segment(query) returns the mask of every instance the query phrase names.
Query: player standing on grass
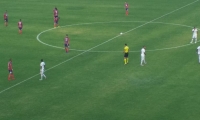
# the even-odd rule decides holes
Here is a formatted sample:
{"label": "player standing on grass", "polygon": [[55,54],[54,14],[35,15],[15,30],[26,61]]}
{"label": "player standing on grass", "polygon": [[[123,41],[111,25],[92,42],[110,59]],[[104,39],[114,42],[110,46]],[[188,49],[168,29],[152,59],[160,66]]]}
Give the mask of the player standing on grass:
{"label": "player standing on grass", "polygon": [[57,27],[58,27],[58,23],[59,19],[58,14],[58,9],[55,7],[53,11],[54,17],[54,28]]}
{"label": "player standing on grass", "polygon": [[124,51],[124,63],[125,65],[128,64],[128,59],[129,47],[128,48],[127,44],[125,44]]}
{"label": "player standing on grass", "polygon": [[198,57],[199,60],[199,64],[200,62],[200,46],[198,46],[197,48],[197,52],[199,59]]}
{"label": "player standing on grass", "polygon": [[193,42],[194,39],[196,44],[197,40],[197,35],[198,31],[196,27],[195,26],[192,30],[193,34],[192,39],[190,43],[194,43]]}
{"label": "player standing on grass", "polygon": [[8,63],[8,73],[9,71],[8,80],[12,79],[13,81],[14,79],[14,77],[12,63],[12,59],[10,59]]}
{"label": "player standing on grass", "polygon": [[45,61],[44,63],[43,59],[41,59],[40,68],[41,79],[39,80],[43,80],[43,76],[46,80],[46,77],[44,73],[45,65]]}
{"label": "player standing on grass", "polygon": [[21,18],[18,23],[19,33],[20,34],[22,34],[23,22],[22,24]]}
{"label": "player standing on grass", "polygon": [[129,5],[126,1],[125,4],[126,15],[127,17],[129,13],[128,12]]}
{"label": "player standing on grass", "polygon": [[70,39],[66,33],[66,37],[64,38],[64,42],[66,53],[68,53],[69,49],[69,45]]}
{"label": "player standing on grass", "polygon": [[143,48],[141,50],[141,66],[143,66],[143,63],[146,64],[145,58],[146,52],[145,51],[146,47],[144,45]]}
{"label": "player standing on grass", "polygon": [[4,14],[4,18],[5,24],[4,22],[5,26],[8,26],[8,15],[6,10]]}

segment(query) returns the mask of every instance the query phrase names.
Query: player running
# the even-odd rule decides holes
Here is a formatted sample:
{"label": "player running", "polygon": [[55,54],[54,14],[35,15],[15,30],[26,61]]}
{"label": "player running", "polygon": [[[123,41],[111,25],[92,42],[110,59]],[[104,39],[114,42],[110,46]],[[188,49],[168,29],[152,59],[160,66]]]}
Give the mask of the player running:
{"label": "player running", "polygon": [[22,34],[23,22],[22,24],[21,18],[18,23],[19,33],[20,34]]}
{"label": "player running", "polygon": [[125,4],[126,16],[128,16],[129,12],[128,14],[129,5],[126,1]]}
{"label": "player running", "polygon": [[8,26],[8,15],[6,10],[4,14],[4,18],[5,24],[4,22],[5,26]]}
{"label": "player running", "polygon": [[67,54],[69,50],[69,45],[70,39],[66,33],[66,38],[65,36],[64,40],[65,50]]}
{"label": "player running", "polygon": [[12,63],[12,59],[10,59],[8,63],[8,73],[9,71],[8,80],[12,79],[13,81],[14,79],[14,77]]}

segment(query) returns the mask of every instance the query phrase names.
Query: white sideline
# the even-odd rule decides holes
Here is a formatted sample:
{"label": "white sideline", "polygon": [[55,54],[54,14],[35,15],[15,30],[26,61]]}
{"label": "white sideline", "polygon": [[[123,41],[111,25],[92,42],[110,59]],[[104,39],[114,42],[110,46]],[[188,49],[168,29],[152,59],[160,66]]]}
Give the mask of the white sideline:
{"label": "white sideline", "polygon": [[[46,70],[47,71],[52,69],[60,65],[73,59],[93,49],[106,43],[122,35],[118,35],[104,42],[89,49],[73,57],[71,57],[71,58],[64,61]],[[157,18],[143,24],[139,26],[125,32],[123,33],[125,34],[137,29],[145,25],[161,18],[177,11],[183,8],[195,3],[199,1],[200,0],[196,0],[196,1],[190,3],[177,9],[173,11],[163,15]],[[4,93],[6,91],[19,85],[39,75],[40,74],[35,74],[37,75],[33,75],[33,76],[22,81],[16,84],[1,91],[0,90],[0,94]]]}

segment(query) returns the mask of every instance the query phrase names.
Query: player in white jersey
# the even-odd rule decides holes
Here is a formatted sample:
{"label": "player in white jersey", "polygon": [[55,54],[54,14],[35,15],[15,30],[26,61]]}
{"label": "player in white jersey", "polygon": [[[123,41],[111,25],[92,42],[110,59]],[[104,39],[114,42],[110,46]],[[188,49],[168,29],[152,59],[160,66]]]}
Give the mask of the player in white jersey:
{"label": "player in white jersey", "polygon": [[46,76],[44,75],[45,63],[43,60],[44,59],[41,59],[40,68],[41,79],[39,80],[43,80],[43,76],[46,80]]}
{"label": "player in white jersey", "polygon": [[197,48],[197,52],[199,59],[198,57],[199,60],[199,64],[200,62],[200,46],[198,46]]}
{"label": "player in white jersey", "polygon": [[146,47],[144,45],[143,48],[141,50],[141,66],[143,66],[143,63],[146,64],[145,57],[146,53],[145,52]]}
{"label": "player in white jersey", "polygon": [[192,30],[193,33],[191,42],[189,43],[193,43],[193,41],[194,39],[196,44],[197,40],[197,35],[198,31],[197,28],[194,27]]}

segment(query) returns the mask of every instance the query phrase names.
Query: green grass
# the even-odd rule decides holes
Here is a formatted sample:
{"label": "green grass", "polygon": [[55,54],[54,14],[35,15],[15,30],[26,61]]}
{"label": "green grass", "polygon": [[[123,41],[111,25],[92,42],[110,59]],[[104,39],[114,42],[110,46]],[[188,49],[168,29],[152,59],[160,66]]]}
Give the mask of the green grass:
{"label": "green grass", "polygon": [[[0,46],[0,53],[1,57],[0,66],[0,119],[3,120],[198,120],[200,116],[199,75],[199,67],[196,49],[199,43],[186,46],[175,49],[152,51],[151,50],[167,48],[185,45],[189,43],[192,35],[191,31],[193,26],[199,27],[200,16],[198,12],[200,9],[200,1],[193,4],[191,0],[167,0],[163,1],[157,0],[142,0],[126,1],[130,4],[129,12],[129,16],[125,16],[124,1],[116,0],[86,0],[82,1],[78,0],[69,1],[59,0],[55,1],[51,0],[7,0],[5,1],[0,1],[0,13],[4,13],[7,9],[9,17],[9,25],[5,28],[3,19],[0,29],[1,33]],[[52,11],[55,6],[59,9],[60,23],[61,27],[42,33],[39,37],[41,41],[54,46],[60,47],[60,49],[44,45],[37,41],[36,37],[40,32],[53,28],[53,15]],[[7,81],[7,63],[10,57],[13,59],[14,72],[16,79],[13,81]],[[46,80],[40,81],[39,69],[39,64],[42,57],[46,63]],[[146,58],[147,64],[143,67],[140,66],[140,49],[144,44],[147,49],[147,54]],[[123,59],[123,48],[125,43],[127,43],[131,51],[129,55],[129,64],[124,66]],[[62,48],[65,34],[69,34],[70,40],[70,49],[75,49],[66,54]],[[18,34],[17,22],[22,19],[24,26],[22,35]],[[118,37],[116,37],[120,32],[124,32],[131,31]],[[155,19],[154,23],[144,24]],[[185,5],[189,6],[177,10]],[[165,15],[175,10],[176,11],[168,15]],[[89,50],[88,52],[76,50]]]}

